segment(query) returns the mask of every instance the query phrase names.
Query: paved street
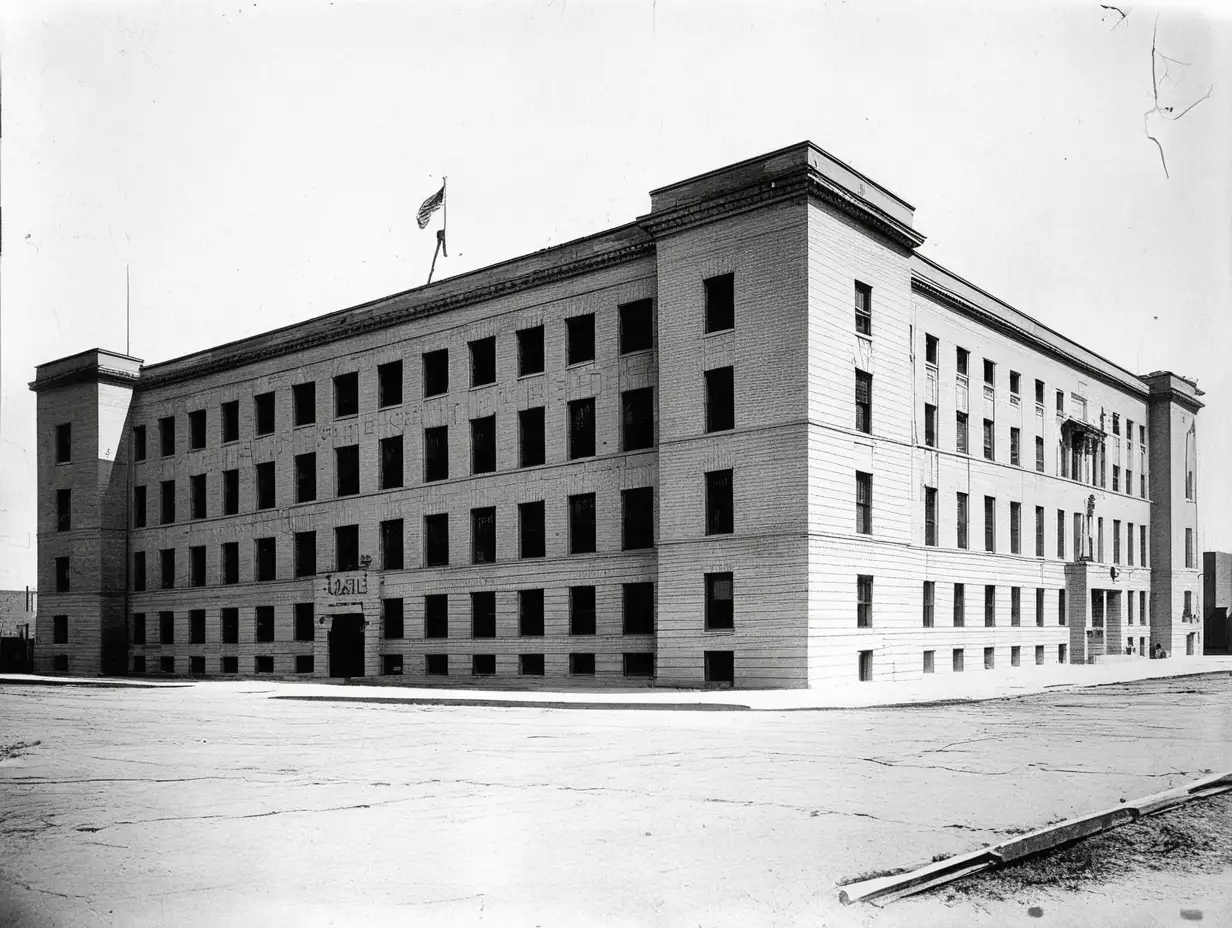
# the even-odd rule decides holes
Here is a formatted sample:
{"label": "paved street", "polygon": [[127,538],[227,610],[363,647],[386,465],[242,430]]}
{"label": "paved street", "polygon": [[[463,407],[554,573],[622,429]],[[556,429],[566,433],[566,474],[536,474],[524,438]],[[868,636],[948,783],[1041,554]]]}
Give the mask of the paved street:
{"label": "paved street", "polygon": [[[1232,678],[1227,673],[1066,691],[975,704],[826,711],[673,711],[422,706],[271,698],[306,692],[292,684],[220,683],[157,690],[0,685],[0,747],[38,741],[0,764],[0,925],[107,925],[706,925],[967,924],[981,914],[971,903],[922,900],[881,908],[839,906],[836,884],[846,878],[969,850],[1023,829],[1178,785],[1209,771],[1232,769]],[[1033,923],[1024,900],[989,924]]]}

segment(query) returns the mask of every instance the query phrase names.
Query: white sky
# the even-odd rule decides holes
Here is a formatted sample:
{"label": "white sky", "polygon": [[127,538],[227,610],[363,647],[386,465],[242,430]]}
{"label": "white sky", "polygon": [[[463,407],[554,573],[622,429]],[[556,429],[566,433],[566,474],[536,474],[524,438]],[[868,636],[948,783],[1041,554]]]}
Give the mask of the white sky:
{"label": "white sky", "polygon": [[[0,287],[0,589],[35,584],[35,396],[26,389],[36,364],[95,346],[124,350],[125,263],[132,265],[132,354],[156,362],[424,283],[435,239],[414,225],[417,205],[449,175],[450,258],[438,263],[438,279],[632,220],[648,210],[651,188],[808,138],[915,204],[926,255],[1131,371],[1168,369],[1199,378],[1207,408],[1199,418],[1203,547],[1232,550],[1232,21],[1209,9],[1134,6],[1123,25],[1096,2],[1049,5],[805,2],[437,3],[276,2],[80,3],[7,3],[3,17],[2,268]],[[1142,126],[1151,105],[1151,31],[1158,11],[1160,51],[1174,59],[1160,102],[1182,108],[1215,84],[1214,95],[1179,121],[1159,126],[1171,180]]]}

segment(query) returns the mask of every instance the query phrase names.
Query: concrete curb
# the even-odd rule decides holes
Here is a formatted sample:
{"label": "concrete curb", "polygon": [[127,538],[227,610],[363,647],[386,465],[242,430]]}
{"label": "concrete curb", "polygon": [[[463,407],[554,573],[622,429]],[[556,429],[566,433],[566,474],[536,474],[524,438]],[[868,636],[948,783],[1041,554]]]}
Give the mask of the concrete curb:
{"label": "concrete curb", "polygon": [[1098,812],[1078,817],[972,852],[927,865],[908,872],[848,884],[839,891],[839,901],[846,905],[862,902],[888,902],[951,882],[984,870],[993,868],[1064,845],[1172,808],[1186,802],[1232,790],[1232,771],[1203,777],[1185,786],[1154,794]]}
{"label": "concrete curb", "polygon": [[731,703],[601,702],[583,702],[487,698],[381,697],[313,695],[273,695],[270,699],[372,705],[406,705],[440,707],[475,707],[521,709],[560,709],[641,711],[646,710],[688,711],[751,711],[751,706]]}

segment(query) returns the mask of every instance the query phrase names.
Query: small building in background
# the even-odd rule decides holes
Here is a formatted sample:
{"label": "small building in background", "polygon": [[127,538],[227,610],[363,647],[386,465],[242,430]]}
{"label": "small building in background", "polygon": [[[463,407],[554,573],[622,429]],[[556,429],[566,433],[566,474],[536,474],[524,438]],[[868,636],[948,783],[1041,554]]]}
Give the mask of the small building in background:
{"label": "small building in background", "polygon": [[1204,654],[1223,654],[1232,653],[1232,552],[1208,552],[1203,555],[1203,572],[1205,613],[1204,617],[1205,643]]}
{"label": "small building in background", "polygon": [[0,590],[0,672],[31,672],[33,668],[33,648],[36,637],[37,617],[37,591],[27,588],[23,590]]}

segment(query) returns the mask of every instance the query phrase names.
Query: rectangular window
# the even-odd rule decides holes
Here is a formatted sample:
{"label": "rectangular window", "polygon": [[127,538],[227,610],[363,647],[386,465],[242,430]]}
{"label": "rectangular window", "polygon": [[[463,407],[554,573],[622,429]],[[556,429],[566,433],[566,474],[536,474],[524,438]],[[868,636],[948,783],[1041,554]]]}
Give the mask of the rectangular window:
{"label": "rectangular window", "polygon": [[316,385],[315,381],[292,385],[293,426],[297,427],[315,423]]}
{"label": "rectangular window", "polygon": [[729,273],[709,278],[703,281],[705,300],[705,333],[734,329],[734,274]]}
{"label": "rectangular window", "polygon": [[869,575],[857,575],[857,627],[872,627],[873,576]]}
{"label": "rectangular window", "polygon": [[652,582],[623,583],[622,594],[622,634],[627,635],[649,635],[655,633],[655,617],[654,586]]}
{"label": "rectangular window", "polygon": [[651,299],[643,299],[619,306],[619,350],[622,355],[651,349],[653,344],[653,308]]}
{"label": "rectangular window", "polygon": [[705,627],[709,630],[733,629],[734,625],[733,596],[733,574],[729,572],[707,573],[704,578],[705,602]]}
{"label": "rectangular window", "polygon": [[175,674],[175,656],[161,656],[159,659],[159,667],[160,673],[169,674]]}
{"label": "rectangular window", "polygon": [[595,357],[595,338],[594,317],[593,313],[566,318],[567,339],[566,352],[567,357],[566,361],[567,365],[593,361]]}
{"label": "rectangular window", "polygon": [[1193,568],[1193,530],[1190,526],[1185,529],[1185,568]]}
{"label": "rectangular window", "polygon": [[960,648],[955,648],[952,653],[952,668],[953,672],[963,672],[964,668],[964,649]]}
{"label": "rectangular window", "polygon": [[1064,510],[1057,509],[1056,514],[1056,557],[1060,560],[1064,560],[1066,556],[1065,545],[1065,514]]}
{"label": "rectangular window", "polygon": [[1133,491],[1133,471],[1129,469],[1126,469],[1125,476],[1125,481],[1124,492],[1128,495],[1132,495]]}
{"label": "rectangular window", "polygon": [[206,639],[206,631],[205,627],[206,623],[204,610],[190,610],[189,616],[190,622],[190,644],[204,644]]}
{"label": "rectangular window", "polygon": [[1011,397],[1011,402],[1020,395],[1020,373],[1010,370],[1009,381]]}
{"label": "rectangular window", "polygon": [[706,472],[706,524],[705,535],[721,534],[731,534],[734,529],[734,511],[732,477],[732,470]]}
{"label": "rectangular window", "polygon": [[429,639],[443,639],[448,638],[448,596],[444,594],[431,594],[424,597],[424,638]]}
{"label": "rectangular window", "polygon": [[146,426],[134,426],[133,433],[134,461],[144,461],[147,456],[147,437]]}
{"label": "rectangular window", "polygon": [[734,429],[734,368],[729,366],[708,370],[704,372],[706,395],[706,432],[712,432]]}
{"label": "rectangular window", "polygon": [[1188,619],[1193,619],[1192,600],[1192,590],[1185,590],[1183,593],[1183,618]]}
{"label": "rectangular window", "polygon": [[275,611],[273,606],[256,606],[256,643],[269,643],[275,641]]}
{"label": "rectangular window", "polygon": [[965,627],[965,585],[961,583],[954,583],[954,589],[953,612],[953,623],[954,627]]}
{"label": "rectangular window", "polygon": [[[1135,601],[1135,597],[1132,591],[1131,591],[1126,594],[1127,614],[1127,620],[1126,624],[1131,627],[1134,623]],[[1132,644],[1132,638],[1129,643]]]}
{"label": "rectangular window", "polygon": [[995,649],[992,647],[986,647],[983,649],[984,655],[984,669],[991,670],[995,668]]}
{"label": "rectangular window", "polygon": [[1067,646],[1064,644],[1058,644],[1058,663],[1063,664],[1067,663]]}
{"label": "rectangular window", "polygon": [[404,566],[404,524],[402,519],[381,521],[380,526],[381,565],[383,570],[402,570]]}
{"label": "rectangular window", "polygon": [[[294,665],[296,674],[313,674],[315,667],[315,660],[314,655],[310,654],[295,655],[295,661]],[[402,655],[395,655],[400,660]]]}
{"label": "rectangular window", "polygon": [[239,441],[239,400],[232,400],[221,404],[221,440],[223,444]]}
{"label": "rectangular window", "polygon": [[926,334],[926,364],[933,366],[938,365],[938,338],[932,335]]}
{"label": "rectangular window", "polygon": [[928,487],[924,489],[925,499],[925,518],[924,522],[925,534],[925,545],[934,546],[938,545],[937,536],[937,492],[935,488]]}
{"label": "rectangular window", "polygon": [[1035,556],[1041,558],[1045,557],[1045,512],[1044,508],[1040,506],[1035,506]]}
{"label": "rectangular window", "polygon": [[275,464],[271,461],[256,464],[256,503],[259,510],[275,508]]}
{"label": "rectangular window", "polygon": [[334,418],[340,418],[358,415],[359,405],[358,372],[352,372],[338,375],[333,378],[334,396]]}
{"label": "rectangular window", "polygon": [[382,408],[401,404],[403,393],[403,367],[401,359],[381,364],[377,368],[378,390],[378,407]]}
{"label": "rectangular window", "polygon": [[1147,525],[1141,525],[1140,528],[1139,546],[1140,562],[1143,567],[1149,566],[1147,554]]}
{"label": "rectangular window", "polygon": [[1035,663],[1042,666],[1045,662],[1045,648],[1042,644],[1035,646]]}
{"label": "rectangular window", "polygon": [[706,683],[734,683],[734,651],[706,650],[703,655],[704,669],[704,678]]}
{"label": "rectangular window", "polygon": [[276,579],[276,542],[275,537],[255,538],[255,570],[256,580],[260,582],[272,581]]}
{"label": "rectangular window", "polygon": [[1020,449],[1020,429],[1016,427],[1011,427],[1010,432],[1010,463],[1014,466],[1021,466]]}
{"label": "rectangular window", "polygon": [[447,513],[425,515],[424,522],[425,540],[424,544],[425,556],[425,566],[432,567],[445,566],[449,565],[449,518]]}
{"label": "rectangular window", "polygon": [[985,459],[991,460],[995,460],[995,426],[993,420],[983,419],[983,452]]}
{"label": "rectangular window", "polygon": [[1113,520],[1113,548],[1112,552],[1113,558],[1113,564],[1121,564],[1121,520]]}
{"label": "rectangular window", "polygon": [[855,330],[858,334],[871,337],[871,287],[857,281],[854,286]]}
{"label": "rectangular window", "polygon": [[425,656],[425,673],[430,676],[439,675],[443,676],[448,675],[449,659],[448,654],[429,654]]}
{"label": "rectangular window", "polygon": [[206,546],[191,546],[189,550],[190,556],[190,586],[195,587],[206,586]]}
{"label": "rectangular window", "polygon": [[570,675],[591,676],[595,675],[595,657],[594,653],[578,653],[577,652],[569,654],[570,666]]}
{"label": "rectangular window", "polygon": [[518,591],[519,615],[519,635],[523,637],[544,637],[544,589],[527,589]]}
{"label": "rectangular window", "polygon": [[144,646],[146,643],[146,617],[144,613],[137,613],[133,615],[133,627],[132,639],[134,645],[140,645]]}
{"label": "rectangular window", "polygon": [[274,659],[272,655],[257,655],[254,659],[254,667],[255,673],[274,673]]}
{"label": "rectangular window", "polygon": [[519,518],[520,552],[521,558],[541,558],[545,556],[545,505],[543,500],[519,504],[518,509]]}
{"label": "rectangular window", "polygon": [[935,621],[935,581],[923,581],[923,627],[928,628],[934,627]]}
{"label": "rectangular window", "polygon": [[654,547],[654,487],[645,487],[622,491],[622,550],[634,550]]}
{"label": "rectangular window", "polygon": [[[133,570],[132,585],[134,591],[146,591],[146,555],[144,551],[139,551],[133,553]],[[57,559],[57,570],[59,566],[59,559]]]}
{"label": "rectangular window", "polygon": [[426,352],[422,355],[423,377],[423,394],[425,398],[445,394],[449,388],[448,349],[440,349],[434,351]]}
{"label": "rectangular window", "polygon": [[968,414],[964,412],[956,412],[956,449],[958,453],[969,454],[969,437]]}
{"label": "rectangular window", "polygon": [[56,501],[56,525],[57,531],[71,531],[71,489],[57,489],[55,497]]}
{"label": "rectangular window", "polygon": [[1104,520],[1102,516],[1097,518],[1097,548],[1098,556],[1097,560],[1102,564],[1104,561],[1104,530],[1103,532]]}
{"label": "rectangular window", "polygon": [[379,443],[380,457],[380,489],[387,489],[400,488],[404,486],[404,469],[403,436],[399,434],[381,439]]}
{"label": "rectangular window", "polygon": [[227,584],[237,584],[239,580],[239,547],[238,542],[227,542],[222,545],[221,559],[222,563],[222,583]]}
{"label": "rectangular window", "polygon": [[1037,588],[1035,595],[1035,623],[1037,627],[1043,627],[1045,623],[1044,619],[1045,603],[1045,592],[1044,588]]}
{"label": "rectangular window", "polygon": [[275,396],[272,391],[254,396],[254,409],[255,435],[260,436],[273,433],[275,429]]}
{"label": "rectangular window", "polygon": [[316,501],[316,456],[314,452],[295,455],[294,461],[296,496],[296,503]]}
{"label": "rectangular window", "polygon": [[160,524],[169,524],[175,522],[175,480],[165,480],[160,483]]}
{"label": "rectangular window", "polygon": [[1055,395],[1056,401],[1056,413],[1059,415],[1063,415],[1065,410],[1064,403],[1064,391],[1060,390],[1057,390]]}
{"label": "rectangular window", "polygon": [[495,415],[488,416],[471,420],[472,468],[473,475],[495,472],[496,468],[496,419]]}
{"label": "rectangular window", "polygon": [[996,552],[996,518],[995,497],[984,496],[984,517],[985,551],[990,552]]}
{"label": "rectangular window", "polygon": [[872,374],[856,369],[855,374],[855,408],[856,412],[855,423],[856,430],[865,433],[871,433],[871,404]]}
{"label": "rectangular window", "polygon": [[1064,626],[1067,624],[1066,597],[1066,591],[1062,589],[1058,591],[1058,626]]}
{"label": "rectangular window", "polygon": [[629,451],[651,448],[654,444],[653,391],[651,387],[622,392],[622,450]]}
{"label": "rectangular window", "polygon": [[160,631],[160,644],[174,644],[175,638],[174,613],[171,611],[160,611],[159,615]]}
{"label": "rectangular window", "polygon": [[655,654],[651,652],[624,652],[623,657],[623,677],[628,678],[653,678],[655,674]]}
{"label": "rectangular window", "polygon": [[569,460],[593,456],[595,452],[594,409],[595,402],[593,397],[579,400],[569,401],[568,406],[569,432]]}
{"label": "rectangular window", "polygon": [[1011,626],[1021,626],[1021,588],[1014,585],[1011,589]]}
{"label": "rectangular window", "polygon": [[53,617],[53,644],[68,644],[68,615],[57,615]]}
{"label": "rectangular window", "polygon": [[575,586],[570,588],[570,635],[596,635],[596,598],[594,586]]}
{"label": "rectangular window", "polygon": [[519,654],[519,675],[526,676],[543,676],[545,672],[545,663],[543,654]]}
{"label": "rectangular window", "polygon": [[228,515],[239,514],[239,473],[238,469],[223,470],[223,494],[224,514]]}
{"label": "rectangular window", "polygon": [[961,549],[968,549],[969,545],[968,537],[969,515],[968,494],[960,492],[957,495],[956,511],[957,515],[957,547]]}
{"label": "rectangular window", "polygon": [[569,496],[569,541],[571,554],[592,553],[596,551],[595,510],[595,494],[585,494]]}
{"label": "rectangular window", "polygon": [[542,465],[545,461],[545,411],[543,406],[519,411],[519,467],[528,467]]}
{"label": "rectangular window", "polygon": [[543,325],[518,330],[516,334],[518,354],[518,377],[541,373],[545,370],[544,339],[544,330]]}
{"label": "rectangular window", "polygon": [[220,614],[222,644],[238,644],[238,607],[222,608]]}
{"label": "rectangular window", "polygon": [[312,576],[316,574],[316,531],[306,531],[295,533],[294,538],[295,561],[294,568],[296,577]]}
{"label": "rectangular window", "polygon": [[923,653],[923,674],[933,674],[935,671],[935,650],[925,650]]}
{"label": "rectangular window", "polygon": [[162,589],[173,589],[175,586],[176,565],[175,548],[160,550],[160,584]]}
{"label": "rectangular window", "polygon": [[995,375],[996,363],[988,359],[984,359],[983,364],[983,380],[986,385],[995,386]]}
{"label": "rectangular window", "polygon": [[937,406],[925,403],[925,445],[928,447],[937,447]]}
{"label": "rectangular window", "polygon": [[960,377],[964,378],[968,376],[969,372],[969,351],[961,347],[956,347],[956,374]]}
{"label": "rectangular window", "polygon": [[472,592],[471,597],[472,619],[472,639],[496,638],[495,592]]}
{"label": "rectangular window", "polygon": [[1043,473],[1045,469],[1045,449],[1043,436],[1035,436],[1035,468],[1037,472]]}
{"label": "rectangular window", "polygon": [[359,566],[359,525],[337,526],[334,531],[335,537],[335,570],[340,571],[358,570]]}
{"label": "rectangular window", "polygon": [[1010,549],[1012,554],[1021,554],[1021,504],[1017,502],[1010,502]]}
{"label": "rectangular window", "polygon": [[858,679],[862,682],[871,682],[873,678],[873,650],[862,650],[858,652]]}
{"label": "rectangular window", "polygon": [[360,490],[359,447],[358,444],[335,448],[336,464],[336,496],[341,497],[358,494]]}
{"label": "rectangular window", "polygon": [[203,449],[206,444],[206,432],[207,426],[205,410],[197,410],[189,413],[190,435],[190,450],[196,450]]}
{"label": "rectangular window", "polygon": [[206,519],[206,474],[190,475],[190,519]]}
{"label": "rectangular window", "polygon": [[986,585],[984,590],[985,622],[985,627],[994,627],[996,624],[996,585]]}
{"label": "rectangular window", "polygon": [[1135,559],[1134,528],[1134,523],[1128,523],[1126,532],[1127,552],[1127,566],[1134,566]]}
{"label": "rectangular window", "polygon": [[163,456],[175,455],[175,418],[172,416],[159,419],[160,453]]}
{"label": "rectangular window", "polygon": [[871,534],[872,524],[872,475],[856,471],[856,532],[862,534]]}
{"label": "rectangular window", "polygon": [[1042,380],[1036,379],[1035,382],[1035,403],[1042,408],[1045,402],[1045,385]]}
{"label": "rectangular window", "polygon": [[396,640],[404,638],[404,600],[400,598],[382,599],[382,628],[383,638],[387,640]]}
{"label": "rectangular window", "polygon": [[1112,488],[1114,492],[1120,492],[1120,467],[1116,464],[1112,464],[1112,476],[1113,486]]}
{"label": "rectangular window", "polygon": [[471,509],[472,549],[472,564],[493,563],[496,559],[496,513],[495,506]]}
{"label": "rectangular window", "polygon": [[430,482],[447,479],[449,474],[447,425],[424,429],[424,482]]}

